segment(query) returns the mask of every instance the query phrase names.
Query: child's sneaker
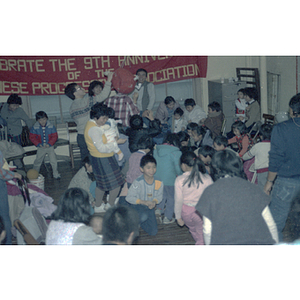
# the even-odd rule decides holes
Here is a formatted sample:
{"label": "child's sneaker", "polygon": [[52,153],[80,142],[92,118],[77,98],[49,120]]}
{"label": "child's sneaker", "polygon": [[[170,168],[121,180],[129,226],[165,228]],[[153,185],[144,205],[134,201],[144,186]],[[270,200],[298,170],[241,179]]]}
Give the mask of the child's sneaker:
{"label": "child's sneaker", "polygon": [[62,178],[61,177],[61,175],[59,174],[55,175],[53,175],[53,178],[58,179]]}
{"label": "child's sneaker", "polygon": [[107,202],[105,205],[104,210],[105,208],[105,212],[106,211],[112,206]]}
{"label": "child's sneaker", "polygon": [[95,205],[94,209],[94,212],[97,213],[101,213],[105,212],[105,203],[101,202],[103,203],[99,206],[101,207],[96,207]]}
{"label": "child's sneaker", "polygon": [[166,217],[164,217],[163,222],[163,224],[170,224],[175,222],[175,218],[173,218],[170,220]]}

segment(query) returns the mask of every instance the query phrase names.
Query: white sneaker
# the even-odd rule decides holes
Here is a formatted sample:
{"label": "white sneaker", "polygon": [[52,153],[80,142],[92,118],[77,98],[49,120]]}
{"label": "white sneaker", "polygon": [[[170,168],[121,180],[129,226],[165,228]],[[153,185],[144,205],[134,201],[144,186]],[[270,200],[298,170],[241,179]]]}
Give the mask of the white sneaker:
{"label": "white sneaker", "polygon": [[94,208],[94,212],[97,213],[101,213],[107,211],[105,209],[105,205],[102,201],[102,204],[98,207],[95,206]]}
{"label": "white sneaker", "polygon": [[109,203],[106,203],[104,208],[106,212],[111,206]]}
{"label": "white sneaker", "polygon": [[170,224],[175,222],[175,218],[173,218],[170,220],[166,217],[164,217],[163,220],[163,224]]}

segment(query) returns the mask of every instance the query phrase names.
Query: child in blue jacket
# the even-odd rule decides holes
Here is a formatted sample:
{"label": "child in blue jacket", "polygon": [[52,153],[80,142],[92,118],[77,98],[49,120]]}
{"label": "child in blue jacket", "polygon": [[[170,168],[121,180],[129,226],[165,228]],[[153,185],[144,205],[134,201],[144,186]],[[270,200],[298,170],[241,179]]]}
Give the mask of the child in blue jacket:
{"label": "child in blue jacket", "polygon": [[47,114],[43,111],[36,112],[36,123],[31,128],[29,137],[33,144],[37,147],[37,151],[36,158],[34,162],[33,168],[39,172],[40,168],[46,154],[48,154],[50,162],[53,172],[53,177],[59,180],[60,176],[57,169],[57,160],[56,155],[54,149],[54,145],[57,140],[58,136],[55,126],[51,124],[48,120]]}

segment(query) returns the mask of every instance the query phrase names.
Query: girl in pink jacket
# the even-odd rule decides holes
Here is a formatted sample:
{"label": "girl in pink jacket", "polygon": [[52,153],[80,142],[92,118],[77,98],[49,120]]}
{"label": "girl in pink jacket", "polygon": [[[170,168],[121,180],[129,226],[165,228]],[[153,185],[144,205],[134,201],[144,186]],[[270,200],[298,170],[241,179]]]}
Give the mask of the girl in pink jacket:
{"label": "girl in pink jacket", "polygon": [[187,151],[182,154],[180,160],[181,168],[184,173],[176,178],[175,183],[175,217],[179,226],[187,226],[197,245],[204,245],[203,232],[203,222],[201,216],[196,211],[195,207],[199,199],[206,187],[212,184],[213,182],[210,176],[206,172],[205,166],[201,159],[197,157],[195,153],[191,151]]}

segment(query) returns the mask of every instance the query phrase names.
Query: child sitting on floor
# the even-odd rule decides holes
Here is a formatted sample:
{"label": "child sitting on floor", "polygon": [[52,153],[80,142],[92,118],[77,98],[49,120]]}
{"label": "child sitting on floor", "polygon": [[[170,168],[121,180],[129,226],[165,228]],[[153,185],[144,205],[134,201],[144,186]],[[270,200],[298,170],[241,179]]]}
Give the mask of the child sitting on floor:
{"label": "child sitting on floor", "polygon": [[246,125],[241,121],[237,121],[233,123],[231,128],[233,132],[235,135],[234,137],[228,140],[228,144],[231,145],[229,144],[237,143],[238,147],[238,153],[241,158],[251,147],[252,145],[252,139],[251,141],[246,133],[246,130],[247,132]]}
{"label": "child sitting on floor", "polygon": [[210,174],[210,165],[212,157],[216,150],[214,148],[207,145],[204,146],[199,148],[194,153],[201,159],[205,166],[207,173]]}
{"label": "child sitting on floor", "polygon": [[121,197],[118,204],[123,205],[129,205],[136,209],[139,214],[140,220],[140,227],[150,235],[157,235],[157,223],[155,213],[155,209],[156,205],[162,201],[163,195],[163,181],[157,180],[154,176],[156,172],[156,161],[154,157],[148,154],[148,155],[143,156],[140,162],[140,169],[143,175],[139,177],[133,182],[128,191],[125,202]]}
{"label": "child sitting on floor", "polygon": [[184,119],[183,114],[184,116],[184,111],[179,107],[177,107],[174,112],[172,126],[172,132],[174,133],[178,133],[184,130]]}

